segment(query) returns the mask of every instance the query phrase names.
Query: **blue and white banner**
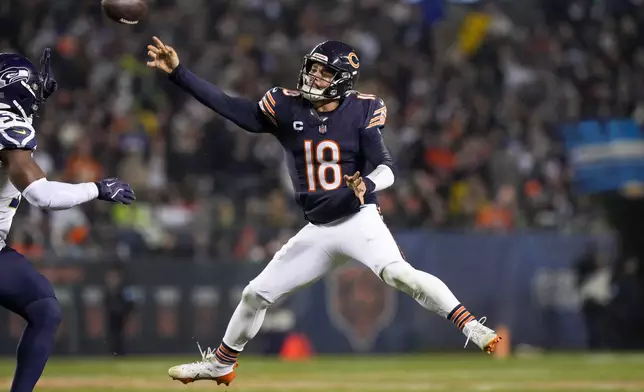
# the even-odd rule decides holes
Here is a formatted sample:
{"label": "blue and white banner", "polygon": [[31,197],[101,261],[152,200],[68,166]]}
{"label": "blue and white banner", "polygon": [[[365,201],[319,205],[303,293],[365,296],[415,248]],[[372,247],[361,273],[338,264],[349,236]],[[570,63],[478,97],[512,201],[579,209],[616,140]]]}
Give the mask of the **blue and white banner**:
{"label": "blue and white banner", "polygon": [[617,190],[626,187],[636,185],[644,185],[644,134],[641,128],[631,119],[613,119],[605,121],[590,120],[572,124],[566,124],[561,127],[568,161],[574,173],[574,181],[577,191],[583,193],[594,193]]}

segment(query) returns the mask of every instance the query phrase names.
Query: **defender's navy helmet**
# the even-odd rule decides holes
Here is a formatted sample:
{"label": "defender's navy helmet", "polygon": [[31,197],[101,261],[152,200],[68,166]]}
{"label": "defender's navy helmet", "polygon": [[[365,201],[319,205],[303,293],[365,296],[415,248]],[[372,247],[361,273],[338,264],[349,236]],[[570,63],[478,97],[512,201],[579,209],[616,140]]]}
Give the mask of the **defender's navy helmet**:
{"label": "defender's navy helmet", "polygon": [[55,92],[57,88],[57,84],[51,73],[50,58],[50,48],[44,50],[41,60],[41,68],[39,71],[28,58],[19,54],[11,53],[0,53],[0,109],[9,110],[28,118],[37,112],[39,108],[49,96]]}

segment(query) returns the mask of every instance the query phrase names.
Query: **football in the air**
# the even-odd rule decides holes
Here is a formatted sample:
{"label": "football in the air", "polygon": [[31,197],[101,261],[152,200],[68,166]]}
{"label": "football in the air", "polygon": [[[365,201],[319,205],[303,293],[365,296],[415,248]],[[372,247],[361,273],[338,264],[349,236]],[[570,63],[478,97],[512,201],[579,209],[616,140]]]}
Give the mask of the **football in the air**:
{"label": "football in the air", "polygon": [[107,17],[118,23],[132,25],[137,24],[145,15],[148,9],[147,0],[101,0],[101,3],[103,10]]}

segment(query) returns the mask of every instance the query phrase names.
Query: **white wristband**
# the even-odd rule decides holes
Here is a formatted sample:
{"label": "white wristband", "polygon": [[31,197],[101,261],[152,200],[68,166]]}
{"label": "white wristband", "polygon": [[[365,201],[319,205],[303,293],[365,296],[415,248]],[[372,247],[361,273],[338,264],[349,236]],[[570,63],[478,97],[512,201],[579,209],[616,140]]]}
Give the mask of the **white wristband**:
{"label": "white wristband", "polygon": [[367,177],[374,183],[375,187],[374,192],[379,191],[385,189],[389,187],[394,183],[395,179],[394,173],[391,168],[387,165],[381,164],[376,167]]}

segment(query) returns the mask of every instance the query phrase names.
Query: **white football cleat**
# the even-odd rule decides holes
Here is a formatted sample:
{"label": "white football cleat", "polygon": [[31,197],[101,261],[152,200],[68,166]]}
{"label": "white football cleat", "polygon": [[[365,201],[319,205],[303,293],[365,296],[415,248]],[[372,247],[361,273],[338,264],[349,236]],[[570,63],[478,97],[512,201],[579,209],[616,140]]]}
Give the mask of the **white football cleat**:
{"label": "white football cleat", "polygon": [[474,320],[465,325],[462,332],[468,336],[464,347],[466,347],[469,341],[473,342],[489,355],[495,350],[496,346],[502,338],[493,330],[483,325],[487,317],[483,317],[477,321]]}
{"label": "white football cleat", "polygon": [[199,350],[202,356],[202,361],[198,361],[187,364],[178,365],[170,368],[167,372],[172,379],[180,381],[185,384],[201,380],[207,380],[216,381],[218,385],[223,383],[227,386],[235,379],[236,375],[235,368],[239,365],[236,363],[233,365],[224,365],[217,361],[215,357],[215,350],[208,347],[206,351],[202,350],[198,343]]}

